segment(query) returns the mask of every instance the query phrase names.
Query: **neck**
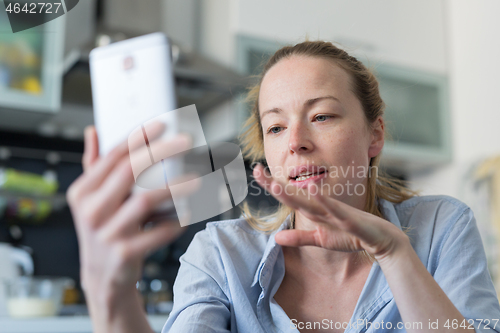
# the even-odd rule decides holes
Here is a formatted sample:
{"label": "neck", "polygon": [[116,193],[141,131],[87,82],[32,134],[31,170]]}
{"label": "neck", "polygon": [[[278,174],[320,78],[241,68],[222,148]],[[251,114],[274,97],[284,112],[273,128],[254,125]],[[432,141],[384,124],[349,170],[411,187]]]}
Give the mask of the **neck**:
{"label": "neck", "polygon": [[[325,275],[338,281],[339,283],[348,279],[362,268],[369,264],[371,265],[371,261],[360,252],[347,252],[335,251],[319,247],[309,246],[304,247],[290,248],[284,248],[285,256],[287,256],[300,266],[318,274]],[[295,211],[294,229],[301,230],[315,230],[318,222],[310,219],[305,216],[299,211]],[[365,206],[366,195],[361,197],[350,197],[351,200],[341,200],[344,202],[358,209],[363,210]]]}
{"label": "neck", "polygon": [[337,285],[341,285],[346,282],[351,281],[353,277],[369,266],[373,264],[359,252],[347,253],[343,252],[326,250],[318,247],[310,247],[283,247],[285,259],[286,274],[293,276],[306,276],[310,277],[315,276],[318,280],[326,279]]}

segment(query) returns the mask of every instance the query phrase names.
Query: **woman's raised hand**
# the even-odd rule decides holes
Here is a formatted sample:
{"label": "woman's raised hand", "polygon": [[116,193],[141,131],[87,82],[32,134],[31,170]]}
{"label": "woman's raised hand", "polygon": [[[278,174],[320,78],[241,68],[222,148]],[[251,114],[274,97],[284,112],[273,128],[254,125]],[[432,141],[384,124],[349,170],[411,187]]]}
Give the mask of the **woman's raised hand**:
{"label": "woman's raised hand", "polygon": [[[171,194],[168,189],[146,191],[130,195],[134,180],[128,147],[134,147],[128,142],[123,142],[105,157],[98,157],[98,138],[94,127],[88,127],[85,132],[85,149],[82,162],[85,171],[70,187],[67,193],[67,197],[72,213],[79,241],[82,286],[88,301],[108,306],[118,302],[121,296],[136,292],[135,286],[140,277],[144,257],[149,253],[175,240],[183,231],[178,221],[165,221],[149,230],[143,230],[142,227],[157,205],[166,200],[171,200]],[[154,144],[161,145],[166,157],[180,150],[188,150],[191,145],[189,136],[179,135],[170,141],[157,140]],[[165,129],[161,123],[155,123],[150,131],[159,134]],[[193,177],[184,176],[185,180]],[[191,191],[186,188],[186,195]]]}
{"label": "woman's raised hand", "polygon": [[377,216],[358,209],[326,195],[322,195],[319,190],[312,191],[310,187],[306,191],[302,191],[295,186],[283,183],[274,179],[267,173],[262,165],[257,165],[254,170],[253,174],[259,185],[284,204],[300,212],[306,217],[315,222],[315,230],[284,230],[275,235],[276,242],[283,246],[316,246],[338,251],[351,252],[365,250],[372,255],[379,261],[389,257],[402,245],[406,245],[409,241],[407,235],[395,225]]}

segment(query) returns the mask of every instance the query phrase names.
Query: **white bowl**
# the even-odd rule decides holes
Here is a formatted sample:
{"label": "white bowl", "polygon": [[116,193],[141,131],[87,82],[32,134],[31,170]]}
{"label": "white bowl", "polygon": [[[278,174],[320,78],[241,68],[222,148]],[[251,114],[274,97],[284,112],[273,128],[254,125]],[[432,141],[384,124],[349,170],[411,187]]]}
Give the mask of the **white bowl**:
{"label": "white bowl", "polygon": [[40,277],[21,277],[13,281],[6,283],[7,299],[7,307],[9,315],[14,318],[21,318],[38,317],[53,316],[57,315],[60,309],[65,289],[72,280],[68,278]]}

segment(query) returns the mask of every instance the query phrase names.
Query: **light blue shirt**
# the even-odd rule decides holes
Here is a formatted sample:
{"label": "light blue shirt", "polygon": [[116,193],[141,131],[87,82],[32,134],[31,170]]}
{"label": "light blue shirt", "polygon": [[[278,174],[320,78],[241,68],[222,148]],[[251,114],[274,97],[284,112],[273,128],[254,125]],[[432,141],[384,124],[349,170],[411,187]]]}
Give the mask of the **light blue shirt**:
{"label": "light blue shirt", "polygon": [[[266,235],[251,228],[244,219],[239,219],[209,223],[206,228],[195,236],[187,251],[180,259],[181,265],[174,287],[174,306],[162,332],[183,333],[235,332],[244,333],[277,332],[300,332],[295,326],[309,324],[292,321],[273,298],[285,274],[284,257],[281,246],[274,241],[275,232]],[[410,227],[409,235],[413,248],[430,273],[464,317],[470,320],[477,332],[491,333],[500,331],[500,305],[488,270],[484,249],[472,210],[461,202],[448,196],[425,196],[413,198],[397,205],[380,199],[383,216],[399,228]],[[391,291],[380,266],[375,262],[372,266],[349,324],[344,324],[345,332],[406,332],[404,325]],[[316,323],[316,328],[326,328],[336,324],[326,319]],[[290,215],[279,230],[289,227]],[[421,322],[421,328],[428,328],[429,322]],[[406,323],[413,326],[420,323]],[[439,328],[445,324],[440,322]]]}

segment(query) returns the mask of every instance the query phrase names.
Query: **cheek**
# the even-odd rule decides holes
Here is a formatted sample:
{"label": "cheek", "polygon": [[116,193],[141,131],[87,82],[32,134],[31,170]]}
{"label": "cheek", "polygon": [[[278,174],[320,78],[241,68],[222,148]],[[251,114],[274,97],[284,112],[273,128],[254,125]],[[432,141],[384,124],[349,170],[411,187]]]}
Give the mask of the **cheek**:
{"label": "cheek", "polygon": [[367,159],[368,150],[364,141],[364,137],[354,128],[345,128],[347,129],[342,129],[331,135],[323,138],[324,147],[331,147],[330,151],[333,156],[336,165],[364,165]]}
{"label": "cheek", "polygon": [[354,130],[350,129],[338,129],[338,130],[327,135],[319,137],[319,142],[320,147],[330,147],[331,150],[337,154],[343,155],[347,155],[353,151],[357,145],[356,140],[356,136]]}
{"label": "cheek", "polygon": [[282,169],[283,159],[287,153],[286,148],[276,143],[271,144],[264,144],[264,149],[266,160],[272,175],[276,177],[277,176],[282,174]]}

